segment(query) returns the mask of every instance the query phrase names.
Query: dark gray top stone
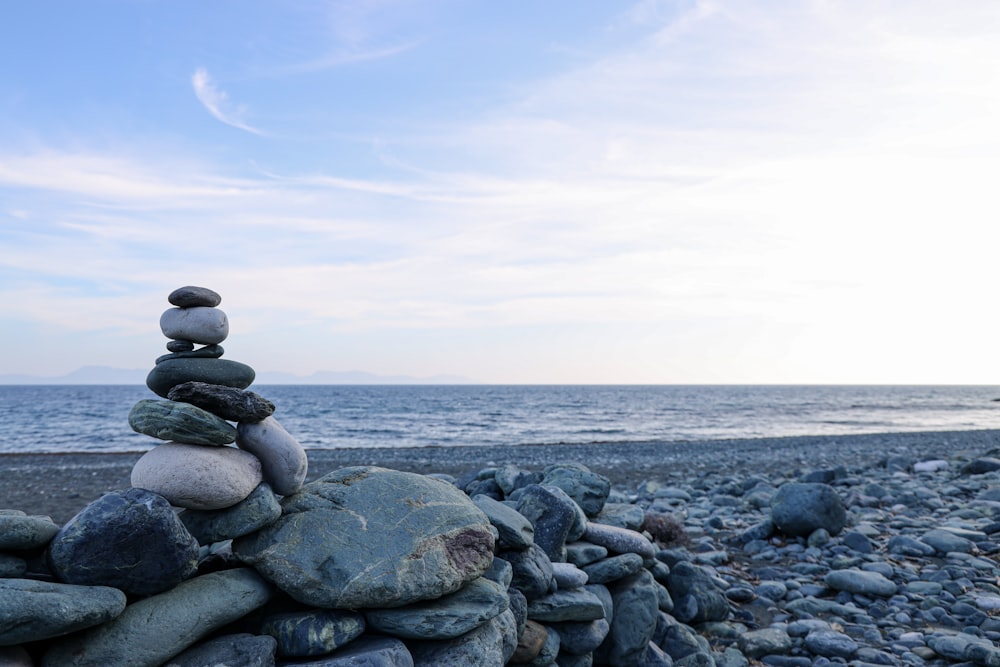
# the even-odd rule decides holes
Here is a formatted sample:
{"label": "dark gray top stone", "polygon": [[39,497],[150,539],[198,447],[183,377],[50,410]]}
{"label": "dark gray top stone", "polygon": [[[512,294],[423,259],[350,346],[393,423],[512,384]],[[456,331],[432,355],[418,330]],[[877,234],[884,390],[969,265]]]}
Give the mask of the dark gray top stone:
{"label": "dark gray top stone", "polygon": [[169,303],[178,307],[185,308],[198,306],[215,307],[221,304],[221,296],[216,292],[208,288],[193,286],[186,286],[175,289],[168,297]]}
{"label": "dark gray top stone", "polygon": [[239,362],[223,359],[182,358],[180,359],[168,359],[154,366],[147,377],[146,384],[156,394],[165,398],[173,387],[186,382],[195,381],[244,389],[252,384],[256,372],[249,366]]}

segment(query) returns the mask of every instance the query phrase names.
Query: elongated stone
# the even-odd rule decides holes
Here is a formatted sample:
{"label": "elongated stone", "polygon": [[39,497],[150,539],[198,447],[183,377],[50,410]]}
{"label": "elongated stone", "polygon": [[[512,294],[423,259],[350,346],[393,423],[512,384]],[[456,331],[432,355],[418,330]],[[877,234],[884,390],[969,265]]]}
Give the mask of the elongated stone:
{"label": "elongated stone", "polygon": [[163,496],[174,506],[202,510],[212,510],[230,507],[244,500],[262,481],[260,463],[253,455],[232,447],[208,447],[169,442],[161,445],[144,454],[134,465],[131,475],[131,482],[134,487],[150,490]]}
{"label": "elongated stone", "polygon": [[167,395],[170,400],[189,403],[201,408],[230,421],[252,423],[259,422],[274,413],[275,405],[255,392],[231,387],[200,382],[186,382],[172,388]]}
{"label": "elongated stone", "polygon": [[298,491],[302,486],[308,471],[308,459],[305,451],[295,438],[285,430],[277,420],[270,416],[257,423],[242,422],[238,424],[236,442],[238,447],[253,454],[260,460],[263,478],[278,495],[289,495]]}
{"label": "elongated stone", "polygon": [[361,614],[351,611],[312,610],[278,614],[265,618],[260,631],[277,639],[277,652],[284,657],[308,657],[328,654],[347,644],[362,634],[365,628],[365,619]]}
{"label": "elongated stone", "polygon": [[0,514],[0,549],[27,550],[43,547],[55,536],[59,529],[49,516],[29,516],[20,511],[6,511]]}
{"label": "elongated stone", "polygon": [[224,348],[220,345],[215,344],[211,345],[207,345],[196,350],[188,350],[173,352],[171,354],[163,355],[157,358],[154,363],[157,364],[170,359],[191,358],[220,358],[224,353]]}
{"label": "elongated stone", "polygon": [[246,498],[232,507],[218,510],[186,510],[178,516],[192,535],[203,545],[233,539],[254,532],[278,519],[281,515],[281,506],[267,483],[262,483]]}
{"label": "elongated stone", "polygon": [[195,381],[244,389],[252,384],[256,372],[249,366],[239,362],[224,359],[180,358],[166,360],[154,366],[147,377],[146,384],[155,393],[165,399],[173,387],[186,382]]}
{"label": "elongated stone", "polygon": [[116,588],[101,586],[83,586],[22,579],[0,579],[0,646],[9,646],[51,638],[80,630],[109,621],[117,616],[125,609],[126,595]]}
{"label": "elongated stone", "polygon": [[498,584],[485,578],[480,578],[471,582],[458,591],[438,599],[395,608],[371,610],[365,614],[370,626],[386,634],[403,638],[422,639],[451,639],[469,632],[507,610],[509,605],[506,590]]}
{"label": "elongated stone", "polygon": [[155,400],[145,399],[137,402],[128,415],[128,423],[134,431],[162,440],[171,440],[181,443],[203,445],[224,445],[234,442],[236,438],[236,428],[221,418],[207,411],[190,404],[168,400]]}
{"label": "elongated stone", "polygon": [[221,304],[221,296],[216,292],[208,288],[196,286],[184,286],[174,290],[168,297],[168,302],[175,306],[183,308],[187,308],[199,306],[210,307],[214,307]]}
{"label": "elongated stone", "polygon": [[[191,579],[166,592],[133,603],[112,621],[54,644],[42,657],[41,667],[100,667],[126,664],[130,667],[157,667],[210,633],[238,619],[266,603],[271,598],[271,588],[250,568],[239,568],[202,575]],[[122,662],[123,654],[128,656],[127,662]]]}
{"label": "elongated stone", "polygon": [[229,329],[228,317],[224,311],[211,307],[196,306],[187,308],[174,308],[168,309],[161,315],[160,326],[162,333],[168,338],[173,339],[186,340],[205,345],[221,343],[228,337]]}

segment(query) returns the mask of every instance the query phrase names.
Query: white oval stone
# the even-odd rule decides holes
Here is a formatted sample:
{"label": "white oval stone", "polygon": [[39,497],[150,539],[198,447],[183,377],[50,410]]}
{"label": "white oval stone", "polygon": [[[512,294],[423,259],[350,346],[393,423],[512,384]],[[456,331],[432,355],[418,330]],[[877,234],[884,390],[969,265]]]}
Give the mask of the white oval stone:
{"label": "white oval stone", "polygon": [[132,487],[145,489],[161,495],[172,505],[189,509],[210,510],[230,507],[245,499],[262,481],[261,462],[252,454],[233,447],[211,447],[170,442],[158,446],[145,454],[136,462],[131,474]]}
{"label": "white oval stone", "polygon": [[302,487],[308,471],[308,459],[305,451],[296,439],[283,428],[273,416],[269,416],[257,423],[240,422],[237,426],[236,444],[240,448],[249,452],[260,460],[264,480],[269,484],[274,492],[282,496],[294,494]]}
{"label": "white oval stone", "polygon": [[207,345],[220,343],[227,338],[229,331],[229,325],[226,313],[218,308],[199,306],[195,307],[167,309],[161,316],[160,321],[161,330],[167,338],[185,340]]}

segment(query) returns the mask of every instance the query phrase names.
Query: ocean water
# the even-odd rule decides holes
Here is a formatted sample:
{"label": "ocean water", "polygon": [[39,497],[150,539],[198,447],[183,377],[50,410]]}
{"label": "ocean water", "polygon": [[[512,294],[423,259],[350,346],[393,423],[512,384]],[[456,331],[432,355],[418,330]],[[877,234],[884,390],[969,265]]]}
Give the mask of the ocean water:
{"label": "ocean water", "polygon": [[[360,447],[482,446],[575,443],[616,443],[662,441],[691,441],[738,438],[1000,428],[1000,386],[703,386],[699,385],[653,386],[501,386],[479,385],[441,386],[256,385],[251,388],[276,404],[275,418],[308,449]],[[6,386],[0,386],[0,452],[113,452],[149,450],[157,441],[133,432],[126,421],[130,409],[139,399],[158,398],[143,386]]]}

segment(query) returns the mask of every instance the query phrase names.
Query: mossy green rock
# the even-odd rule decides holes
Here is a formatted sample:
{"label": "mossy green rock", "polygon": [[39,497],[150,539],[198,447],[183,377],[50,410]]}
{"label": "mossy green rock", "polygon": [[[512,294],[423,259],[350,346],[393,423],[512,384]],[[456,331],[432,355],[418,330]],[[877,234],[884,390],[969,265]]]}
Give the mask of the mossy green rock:
{"label": "mossy green rock", "polygon": [[226,445],[235,441],[237,431],[235,427],[223,419],[207,411],[190,404],[168,400],[153,400],[145,399],[137,402],[130,412],[128,418],[129,425],[135,431],[158,439],[188,444],[209,445]]}
{"label": "mossy green rock", "polygon": [[297,601],[321,608],[370,608],[395,607],[452,593],[485,572],[493,560],[494,538],[487,518],[464,493],[446,482],[426,476],[374,467],[351,467],[335,471],[303,487],[301,491],[282,500],[283,517],[258,532],[233,541],[233,552]]}
{"label": "mossy green rock", "polygon": [[146,381],[147,386],[159,396],[166,398],[170,390],[176,385],[193,381],[244,389],[252,384],[256,372],[249,366],[239,362],[223,359],[199,358],[166,359],[155,365],[148,375]]}

